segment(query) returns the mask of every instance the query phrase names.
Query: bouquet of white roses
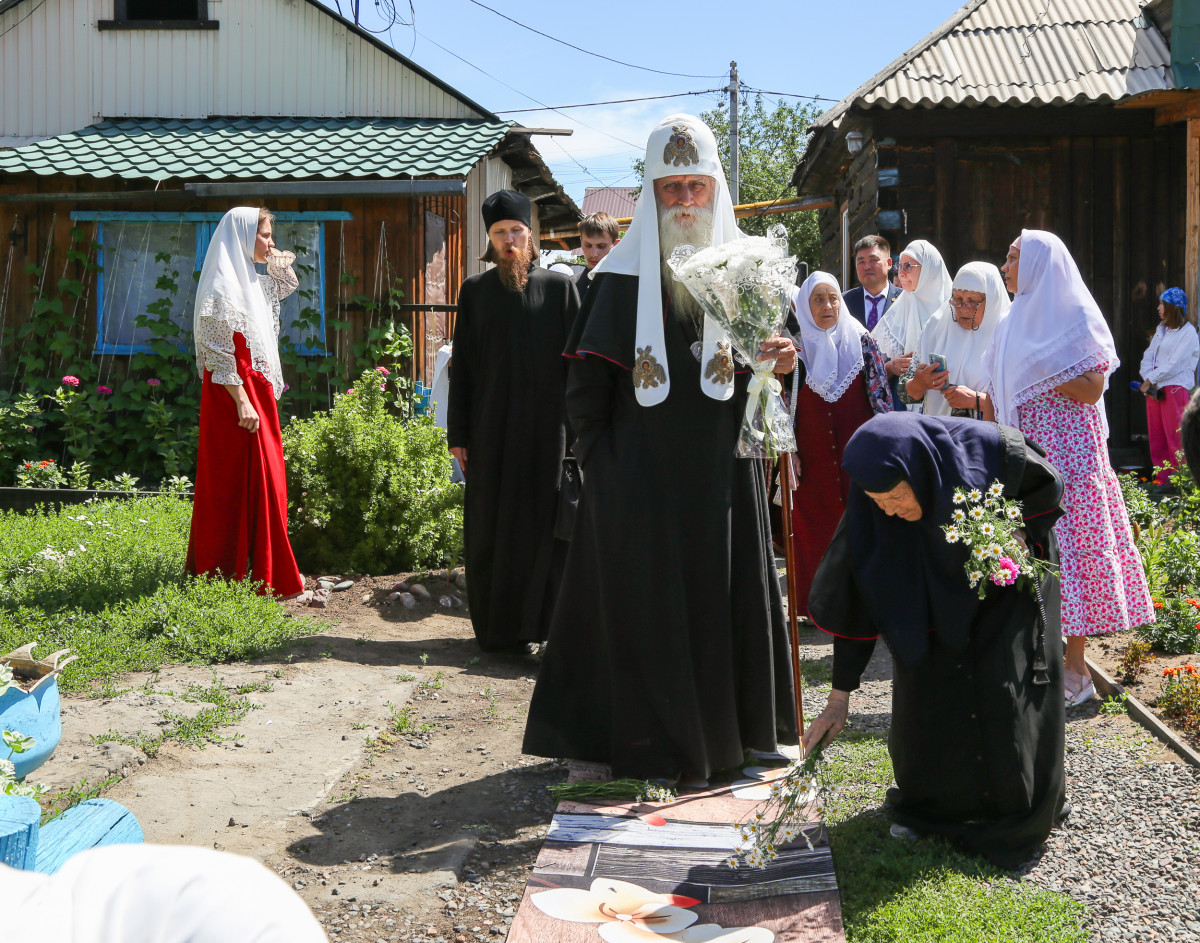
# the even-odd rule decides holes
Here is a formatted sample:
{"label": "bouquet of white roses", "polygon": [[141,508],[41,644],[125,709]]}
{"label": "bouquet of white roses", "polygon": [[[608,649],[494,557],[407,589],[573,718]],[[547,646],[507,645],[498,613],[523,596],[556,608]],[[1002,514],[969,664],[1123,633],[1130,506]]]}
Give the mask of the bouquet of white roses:
{"label": "bouquet of white roses", "polygon": [[985,491],[956,489],[953,498],[952,522],[942,527],[948,543],[960,543],[971,550],[965,567],[970,587],[977,588],[980,599],[984,597],[989,582],[1002,587],[1019,583],[1038,583],[1050,567],[1030,554],[1020,532],[1024,525],[1021,503],[1003,498],[1003,485],[995,480]]}
{"label": "bouquet of white roses", "polygon": [[778,452],[796,451],[790,418],[780,396],[782,387],[772,372],[776,361],[757,361],[762,343],[779,334],[785,322],[789,303],[789,288],[796,282],[797,258],[788,255],[786,231],[777,226],[770,237],[750,237],[699,250],[692,246],[678,246],[667,261],[676,279],[686,287],[708,316],[730,335],[735,350],[753,371],[744,421],[737,450],[741,457],[774,458]]}

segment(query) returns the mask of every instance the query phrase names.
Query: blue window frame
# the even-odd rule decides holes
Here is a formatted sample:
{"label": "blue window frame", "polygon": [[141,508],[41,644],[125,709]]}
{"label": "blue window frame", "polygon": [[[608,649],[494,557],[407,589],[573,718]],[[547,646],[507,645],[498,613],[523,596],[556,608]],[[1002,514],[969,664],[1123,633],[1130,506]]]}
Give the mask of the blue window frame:
{"label": "blue window frame", "polygon": [[[72,220],[95,222],[99,271],[97,278],[97,354],[127,355],[150,350],[151,329],[137,326],[138,315],[146,313],[146,306],[164,295],[159,280],[168,276],[179,286],[172,303],[171,319],[178,327],[181,340],[190,340],[196,282],[213,232],[223,213],[193,213],[99,212],[78,211],[71,213]],[[352,220],[351,214],[343,211],[275,212],[275,240],[280,247],[296,250],[300,288],[281,305],[281,339],[297,344],[298,353],[311,356],[325,356],[325,222]]]}

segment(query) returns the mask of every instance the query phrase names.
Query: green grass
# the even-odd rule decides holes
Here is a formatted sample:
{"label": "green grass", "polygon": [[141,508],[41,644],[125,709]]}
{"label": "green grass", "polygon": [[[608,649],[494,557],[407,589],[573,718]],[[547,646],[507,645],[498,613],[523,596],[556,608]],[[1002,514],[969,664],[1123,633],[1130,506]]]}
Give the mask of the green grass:
{"label": "green grass", "polygon": [[838,786],[846,808],[845,817],[828,822],[848,943],[974,943],[978,941],[1024,943],[1084,943],[1089,935],[1085,928],[1087,909],[1072,898],[1016,881],[979,858],[960,852],[946,841],[933,837],[904,842],[889,836],[890,819],[879,808],[894,778],[884,736],[847,730],[825,751],[827,779]]}
{"label": "green grass", "polygon": [[211,663],[241,660],[263,654],[316,628],[309,620],[291,619],[271,598],[258,595],[250,583],[187,577],[184,569],[191,505],[173,496],[105,502],[28,514],[0,513],[0,653],[36,640],[38,655],[69,647],[80,658],[66,668],[59,682],[65,691],[85,690],[98,681],[105,695],[120,690],[113,677],[132,670],[152,670],[170,662]]}

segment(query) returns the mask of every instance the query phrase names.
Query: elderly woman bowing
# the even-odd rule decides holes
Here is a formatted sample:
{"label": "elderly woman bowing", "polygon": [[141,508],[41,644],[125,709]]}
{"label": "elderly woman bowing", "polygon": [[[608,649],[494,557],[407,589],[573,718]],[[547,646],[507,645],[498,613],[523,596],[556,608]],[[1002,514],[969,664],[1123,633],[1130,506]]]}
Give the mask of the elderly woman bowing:
{"label": "elderly woman bowing", "polygon": [[893,410],[885,364],[876,344],[863,325],[844,312],[838,280],[826,272],[814,272],[799,288],[793,303],[795,321],[788,324],[797,341],[800,362],[793,391],[796,443],[796,490],[793,497],[793,541],[797,566],[798,612],[805,615],[813,576],[841,518],[851,481],[841,468],[843,450],[853,433],[873,415]]}
{"label": "elderly woman bowing", "polygon": [[[850,694],[857,686],[880,635],[891,649],[894,664],[891,729],[888,742],[896,785],[888,794],[898,839],[926,832],[945,836],[1005,867],[1016,867],[1042,842],[1065,809],[1063,668],[1057,623],[1046,625],[1038,597],[1018,586],[986,584],[982,598],[969,581],[966,565],[972,551],[960,540],[950,543],[944,530],[963,511],[957,493],[986,492],[998,480],[1005,498],[1021,501],[1026,543],[1032,554],[1050,561],[1055,556],[1050,527],[1056,519],[1063,484],[1056,470],[1015,429],[958,418],[896,413],[875,417],[858,430],[846,447],[843,464],[853,481],[845,515],[813,582],[809,611],[819,627],[834,635],[833,688],[825,708],[803,737],[806,750],[834,737],[846,723]],[[895,567],[896,548],[902,548],[910,565]]]}
{"label": "elderly woman bowing", "polygon": [[[924,415],[955,415],[973,418],[982,418],[982,398],[988,382],[982,359],[998,327],[1007,317],[1011,302],[1000,270],[990,263],[972,262],[962,267],[955,277],[950,300],[926,325],[922,332],[909,370],[901,382],[901,398],[908,404],[920,403]],[[948,369],[943,370],[934,362],[939,355]]]}

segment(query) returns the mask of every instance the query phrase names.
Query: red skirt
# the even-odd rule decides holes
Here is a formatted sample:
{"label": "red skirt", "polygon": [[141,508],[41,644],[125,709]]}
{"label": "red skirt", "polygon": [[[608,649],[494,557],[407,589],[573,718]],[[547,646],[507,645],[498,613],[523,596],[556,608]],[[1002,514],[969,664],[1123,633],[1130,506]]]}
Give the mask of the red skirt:
{"label": "red skirt", "polygon": [[260,592],[286,597],[302,592],[303,582],[288,539],[286,479],[278,410],[271,383],[252,367],[250,354],[242,334],[234,333],[237,370],[244,389],[260,418],[260,429],[253,434],[238,426],[237,405],[226,390],[212,381],[210,370],[204,372],[199,423],[199,442],[194,505],[187,559],[187,572],[240,580],[249,578],[264,583]]}

